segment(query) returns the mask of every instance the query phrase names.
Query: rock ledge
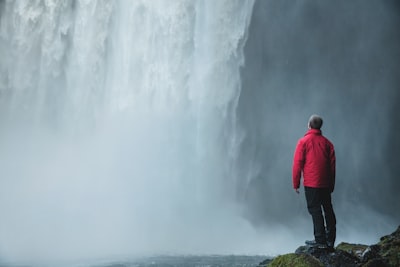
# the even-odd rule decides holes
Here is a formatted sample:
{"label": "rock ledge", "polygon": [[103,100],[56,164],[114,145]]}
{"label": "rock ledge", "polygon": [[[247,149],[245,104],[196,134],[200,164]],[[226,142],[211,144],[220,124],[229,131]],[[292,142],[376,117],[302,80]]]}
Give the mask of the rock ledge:
{"label": "rock ledge", "polygon": [[371,245],[340,243],[333,251],[323,250],[308,246],[301,246],[293,253],[282,255],[277,257],[272,260],[266,260],[261,262],[259,266],[278,267],[328,267],[396,267],[400,266],[400,225],[396,231],[389,235],[382,237],[379,243]]}

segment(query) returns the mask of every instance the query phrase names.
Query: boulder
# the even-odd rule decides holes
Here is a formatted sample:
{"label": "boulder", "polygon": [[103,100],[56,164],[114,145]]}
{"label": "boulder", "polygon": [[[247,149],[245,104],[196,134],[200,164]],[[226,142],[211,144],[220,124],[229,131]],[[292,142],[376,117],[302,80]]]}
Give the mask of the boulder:
{"label": "boulder", "polygon": [[314,247],[308,246],[302,246],[297,249],[295,253],[300,254],[304,254],[311,255],[317,259],[322,263],[322,266],[333,267],[338,267],[342,266],[351,267],[358,267],[360,262],[358,258],[350,253],[340,250],[336,250],[330,251],[326,249],[319,249]]}

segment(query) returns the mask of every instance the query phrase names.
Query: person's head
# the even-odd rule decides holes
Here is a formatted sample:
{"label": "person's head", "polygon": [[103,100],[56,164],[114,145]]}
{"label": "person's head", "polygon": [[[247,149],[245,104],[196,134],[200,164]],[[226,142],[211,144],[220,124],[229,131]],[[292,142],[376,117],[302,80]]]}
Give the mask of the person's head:
{"label": "person's head", "polygon": [[323,123],[323,119],[319,116],[314,114],[315,115],[312,115],[309,119],[308,123],[308,127],[311,129],[319,129],[321,128]]}

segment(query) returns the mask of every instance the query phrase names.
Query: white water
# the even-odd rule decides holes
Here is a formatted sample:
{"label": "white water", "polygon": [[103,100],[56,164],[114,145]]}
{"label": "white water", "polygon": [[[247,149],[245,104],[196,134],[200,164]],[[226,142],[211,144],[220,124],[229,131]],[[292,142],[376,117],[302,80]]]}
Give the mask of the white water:
{"label": "white water", "polygon": [[275,252],[273,247],[267,248],[262,238],[240,215],[240,207],[235,201],[236,179],[233,167],[241,139],[241,133],[236,124],[235,112],[240,91],[239,68],[245,63],[242,52],[254,1],[232,0],[208,1],[87,1],[37,1],[6,1],[1,7],[0,36],[0,215],[0,259],[12,261],[38,261],[125,256],[160,253],[256,253]]}

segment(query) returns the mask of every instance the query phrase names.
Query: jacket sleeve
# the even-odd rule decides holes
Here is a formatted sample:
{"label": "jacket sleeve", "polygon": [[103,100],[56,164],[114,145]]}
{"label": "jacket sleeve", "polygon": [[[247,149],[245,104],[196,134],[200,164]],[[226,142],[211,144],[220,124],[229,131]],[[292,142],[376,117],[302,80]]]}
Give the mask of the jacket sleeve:
{"label": "jacket sleeve", "polygon": [[299,140],[296,147],[294,154],[293,166],[292,171],[292,176],[293,188],[296,189],[300,187],[300,181],[305,159],[304,156],[304,148],[303,141]]}
{"label": "jacket sleeve", "polygon": [[330,172],[331,180],[331,192],[333,192],[335,188],[336,169],[336,159],[334,147],[331,143],[330,145],[331,146],[330,153],[330,168],[331,174]]}

